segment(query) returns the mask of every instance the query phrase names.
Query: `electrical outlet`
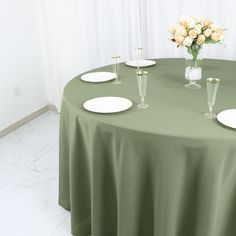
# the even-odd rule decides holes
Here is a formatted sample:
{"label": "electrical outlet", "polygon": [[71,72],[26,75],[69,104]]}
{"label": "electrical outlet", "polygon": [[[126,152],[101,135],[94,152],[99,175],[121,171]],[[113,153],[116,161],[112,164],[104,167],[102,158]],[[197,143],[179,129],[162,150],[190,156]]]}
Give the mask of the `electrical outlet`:
{"label": "electrical outlet", "polygon": [[15,87],[14,88],[14,97],[18,97],[21,96],[21,88],[17,86]]}

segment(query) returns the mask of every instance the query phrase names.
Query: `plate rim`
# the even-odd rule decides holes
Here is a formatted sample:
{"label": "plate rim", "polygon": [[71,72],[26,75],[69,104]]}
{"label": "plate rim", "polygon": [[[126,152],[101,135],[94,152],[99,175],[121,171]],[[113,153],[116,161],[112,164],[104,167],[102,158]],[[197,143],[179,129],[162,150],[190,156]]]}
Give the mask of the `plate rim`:
{"label": "plate rim", "polygon": [[222,116],[222,112],[223,113],[230,110],[235,110],[236,113],[236,108],[228,108],[230,109],[226,109],[218,113],[216,117],[218,121],[218,122],[227,127],[234,129],[236,129],[236,125],[235,127],[222,122],[219,117],[221,114]]}
{"label": "plate rim", "polygon": [[[149,65],[144,66],[140,66],[141,68],[146,67],[150,67],[155,65],[158,63],[154,60],[148,59],[144,59],[140,61],[150,61],[154,63]],[[132,67],[138,67],[133,65],[131,65],[126,63],[133,62],[134,61],[134,62],[138,60],[130,60],[131,61],[127,61],[126,60],[125,65]]]}
{"label": "plate rim", "polygon": [[[110,81],[115,79],[115,75],[113,72],[105,71],[99,71],[95,72],[90,72],[83,74],[80,76],[80,80],[81,80],[85,82],[94,83],[101,83]],[[109,79],[100,81],[92,81],[83,79],[84,76],[90,74],[96,74],[97,73],[106,73],[113,74],[114,76],[114,78]]]}
{"label": "plate rim", "polygon": [[[116,96],[99,96],[101,97],[96,97],[89,99],[84,102],[83,103],[82,105],[85,110],[93,113],[102,114],[108,114],[119,113],[130,109],[131,107],[132,109],[133,104],[132,100],[129,99],[124,97]],[[90,110],[85,107],[85,103],[87,103],[87,102],[95,99],[99,99],[102,98],[119,98],[127,100],[129,103],[130,101],[130,104],[128,108],[122,110],[109,112],[110,111],[106,112],[94,111]]]}

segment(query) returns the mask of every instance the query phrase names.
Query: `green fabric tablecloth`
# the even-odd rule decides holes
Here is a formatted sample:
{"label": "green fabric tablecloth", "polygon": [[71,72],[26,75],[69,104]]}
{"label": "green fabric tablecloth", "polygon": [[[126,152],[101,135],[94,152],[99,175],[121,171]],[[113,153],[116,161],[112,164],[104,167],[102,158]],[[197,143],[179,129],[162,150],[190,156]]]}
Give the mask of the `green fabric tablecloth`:
{"label": "green fabric tablecloth", "polygon": [[[204,119],[202,115],[207,109],[206,78],[211,77],[216,77],[221,79],[215,107],[216,112],[231,108],[236,108],[236,62],[217,60],[203,60],[203,78],[200,82],[202,88],[198,90],[187,90],[183,85],[187,82],[184,78],[184,59],[159,59],[156,66],[145,68],[149,73],[146,100],[150,107],[144,110],[136,108],[139,99],[136,76],[134,69],[123,64],[120,65],[120,78],[123,84],[115,85],[110,82],[93,84],[81,81],[79,76],[69,82],[65,88],[62,102],[60,122],[60,159],[59,182],[59,205],[71,211],[72,234],[76,236],[83,236],[91,234],[96,236],[236,236],[236,130],[224,127],[215,120]],[[85,111],[82,107],[83,102],[91,98],[100,96],[119,96],[127,98],[133,101],[134,105],[130,110],[115,114],[97,114]],[[111,66],[107,66],[93,71],[111,71]]]}

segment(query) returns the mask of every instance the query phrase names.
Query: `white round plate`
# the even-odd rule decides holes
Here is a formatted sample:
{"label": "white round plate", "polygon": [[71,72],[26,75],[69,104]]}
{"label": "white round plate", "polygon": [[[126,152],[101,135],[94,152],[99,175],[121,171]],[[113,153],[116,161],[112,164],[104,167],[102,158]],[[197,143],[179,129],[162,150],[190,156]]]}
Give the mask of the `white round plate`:
{"label": "white round plate", "polygon": [[138,67],[136,66],[143,67],[148,67],[156,64],[156,61],[150,60],[140,60],[136,61],[138,60],[135,60],[131,61],[125,62],[126,65],[133,67]]}
{"label": "white round plate", "polygon": [[108,72],[91,72],[93,73],[88,73],[81,76],[81,80],[88,82],[96,83],[109,81],[115,79],[116,75],[114,73]]}
{"label": "white round plate", "polygon": [[87,101],[83,104],[84,109],[85,109],[92,112],[99,113],[114,113],[124,111],[128,109],[132,106],[132,101],[131,101],[128,99],[120,97],[114,97],[109,96],[105,97],[99,97],[91,99]]}
{"label": "white round plate", "polygon": [[224,125],[232,128],[236,129],[236,109],[227,109],[229,110],[225,110],[219,113],[218,112],[217,119],[218,121]]}

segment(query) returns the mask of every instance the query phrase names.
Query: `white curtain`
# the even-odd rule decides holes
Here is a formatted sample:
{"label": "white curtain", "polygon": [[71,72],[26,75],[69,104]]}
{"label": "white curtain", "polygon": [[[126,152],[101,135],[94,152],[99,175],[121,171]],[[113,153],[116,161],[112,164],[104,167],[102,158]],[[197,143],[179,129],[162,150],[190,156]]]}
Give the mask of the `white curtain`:
{"label": "white curtain", "polygon": [[[59,109],[64,86],[70,80],[77,75],[95,67],[111,63],[111,55],[116,53],[120,55],[122,61],[132,59],[134,55],[134,47],[139,44],[139,37],[138,10],[139,0],[40,0],[41,22],[41,27],[43,38],[45,64],[47,71],[47,79],[49,102],[55,105]],[[205,16],[211,18],[227,29],[225,32],[225,46],[219,45],[207,45],[204,49],[203,56],[209,58],[216,58],[234,60],[236,59],[236,18],[235,14],[236,4],[235,0],[200,0],[196,1],[190,0],[140,0],[141,12],[142,45],[144,49],[144,58],[151,58],[176,57],[183,57],[185,49],[177,49],[174,44],[169,41],[168,29],[172,23],[178,19],[181,15],[198,16]]]}

